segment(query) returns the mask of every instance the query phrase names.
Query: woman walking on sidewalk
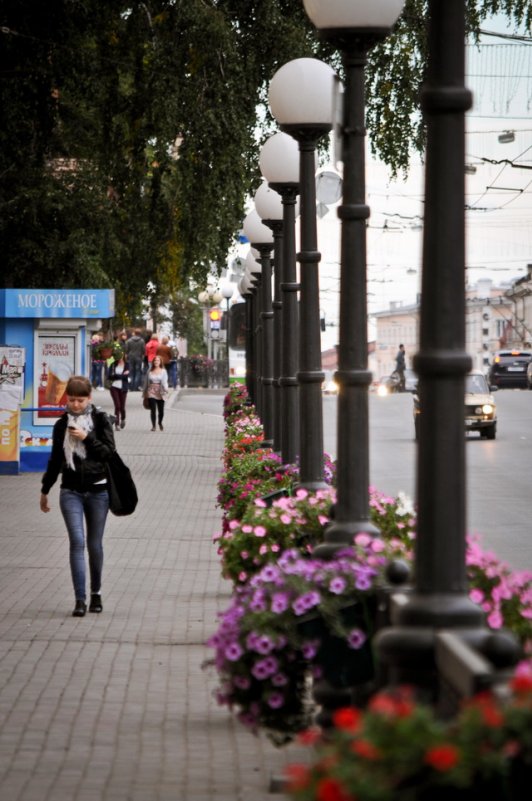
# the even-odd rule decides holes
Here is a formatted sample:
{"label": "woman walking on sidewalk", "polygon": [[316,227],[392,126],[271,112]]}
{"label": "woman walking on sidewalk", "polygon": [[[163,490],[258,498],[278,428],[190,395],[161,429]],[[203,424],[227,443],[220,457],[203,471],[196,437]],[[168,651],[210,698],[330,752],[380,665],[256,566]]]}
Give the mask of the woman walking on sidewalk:
{"label": "woman walking on sidewalk", "polygon": [[111,396],[114,404],[115,426],[115,430],[124,429],[126,420],[126,402],[129,384],[129,365],[122,353],[119,358],[110,364],[108,378],[111,383],[110,390]]}
{"label": "woman walking on sidewalk", "polygon": [[75,595],[74,617],[83,617],[87,611],[84,519],[86,524],[86,536],[89,561],[91,596],[89,612],[102,613],[101,586],[103,559],[103,535],[109,507],[109,500],[105,465],[115,450],[115,446],[112,426],[106,413],[96,410],[92,404],[92,389],[90,381],[82,376],[72,376],[66,385],[67,410],[54,425],[51,455],[42,482],[40,501],[41,512],[49,512],[48,494],[61,472],[60,507],[67,528],[70,545],[70,566]]}
{"label": "woman walking on sidewalk", "polygon": [[166,370],[162,367],[162,361],[160,356],[155,355],[145,378],[144,389],[144,397],[148,399],[149,403],[150,415],[152,426],[151,431],[156,431],[156,415],[158,420],[159,429],[163,432],[163,424],[165,400],[168,395],[168,378]]}

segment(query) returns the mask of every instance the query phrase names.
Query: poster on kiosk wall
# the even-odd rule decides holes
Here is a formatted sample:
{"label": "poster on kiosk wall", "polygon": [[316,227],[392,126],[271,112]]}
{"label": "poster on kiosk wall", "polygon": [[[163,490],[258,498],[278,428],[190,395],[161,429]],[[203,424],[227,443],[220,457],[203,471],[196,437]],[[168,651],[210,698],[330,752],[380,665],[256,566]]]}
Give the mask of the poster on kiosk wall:
{"label": "poster on kiosk wall", "polygon": [[18,463],[19,457],[20,410],[24,387],[24,376],[25,352],[24,348],[13,346],[0,346],[0,464],[13,463]]}
{"label": "poster on kiosk wall", "polygon": [[70,377],[75,374],[76,354],[76,335],[65,333],[64,335],[39,333],[37,339],[34,359],[35,379],[34,385],[37,389],[37,422],[50,418],[58,418],[62,413],[66,404],[65,392],[67,383]]}

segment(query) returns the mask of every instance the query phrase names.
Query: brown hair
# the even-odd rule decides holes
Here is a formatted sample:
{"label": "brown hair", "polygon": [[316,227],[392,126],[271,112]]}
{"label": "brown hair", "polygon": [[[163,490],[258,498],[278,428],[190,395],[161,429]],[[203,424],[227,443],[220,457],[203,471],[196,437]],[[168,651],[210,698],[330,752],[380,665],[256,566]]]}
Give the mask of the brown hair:
{"label": "brown hair", "polygon": [[92,393],[92,386],[88,378],[81,376],[71,376],[67,383],[65,391],[67,396],[82,397],[89,397]]}

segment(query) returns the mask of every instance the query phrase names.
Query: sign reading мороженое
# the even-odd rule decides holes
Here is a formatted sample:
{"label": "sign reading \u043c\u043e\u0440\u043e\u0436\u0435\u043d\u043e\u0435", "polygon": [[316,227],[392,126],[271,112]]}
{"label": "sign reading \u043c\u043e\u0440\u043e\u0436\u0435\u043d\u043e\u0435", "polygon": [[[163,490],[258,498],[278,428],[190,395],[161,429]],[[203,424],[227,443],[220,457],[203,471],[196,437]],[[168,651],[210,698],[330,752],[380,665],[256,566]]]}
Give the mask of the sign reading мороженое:
{"label": "sign reading \u043c\u043e\u0440\u043e\u0436\u0435\u043d\u043e\u0435", "polygon": [[108,318],[114,316],[115,306],[115,289],[74,289],[70,290],[40,289],[2,289],[0,293],[0,316],[7,318],[26,318],[30,317],[43,318]]}

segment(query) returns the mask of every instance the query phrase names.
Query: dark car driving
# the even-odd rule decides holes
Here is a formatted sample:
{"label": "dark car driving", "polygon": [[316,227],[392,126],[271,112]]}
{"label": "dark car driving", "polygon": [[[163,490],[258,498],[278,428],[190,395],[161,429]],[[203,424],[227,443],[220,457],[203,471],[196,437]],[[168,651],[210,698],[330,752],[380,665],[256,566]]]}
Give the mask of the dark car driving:
{"label": "dark car driving", "polygon": [[499,387],[516,388],[525,388],[528,386],[527,377],[527,369],[529,364],[532,360],[532,352],[527,350],[511,349],[513,350],[502,350],[496,353],[491,364],[488,378],[490,385]]}

